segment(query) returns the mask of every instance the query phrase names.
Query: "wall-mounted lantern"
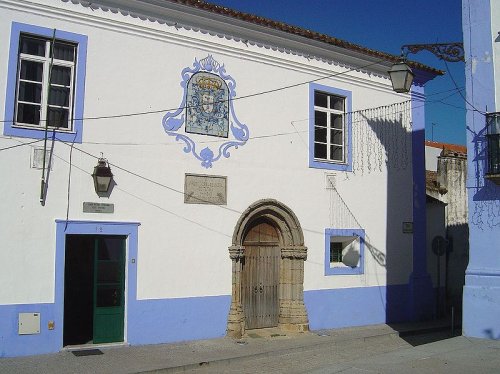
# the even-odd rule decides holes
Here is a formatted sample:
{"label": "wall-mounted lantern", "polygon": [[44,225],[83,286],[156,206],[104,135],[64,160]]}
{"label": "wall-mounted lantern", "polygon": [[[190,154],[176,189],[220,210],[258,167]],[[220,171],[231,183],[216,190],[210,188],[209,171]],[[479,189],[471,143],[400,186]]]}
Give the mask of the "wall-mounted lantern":
{"label": "wall-mounted lantern", "polygon": [[391,80],[394,91],[398,93],[406,93],[410,91],[413,81],[414,75],[410,67],[406,63],[405,57],[400,60],[397,64],[394,64],[388,72]]}
{"label": "wall-mounted lantern", "polygon": [[500,112],[496,112],[494,113],[489,113],[486,115],[487,145],[487,171],[485,175],[486,178],[492,181],[496,184],[500,185]]}
{"label": "wall-mounted lantern", "polygon": [[414,54],[426,49],[440,59],[451,62],[455,62],[464,61],[464,52],[463,43],[457,42],[452,43],[420,44],[403,45],[401,48],[401,57],[398,63],[394,64],[388,72],[393,86],[393,90],[398,93],[406,93],[410,91],[414,76],[412,71],[406,62],[406,56],[410,53]]}
{"label": "wall-mounted lantern", "polygon": [[94,187],[97,194],[104,194],[108,192],[110,187],[113,176],[107,160],[103,158],[98,158],[98,164],[94,167],[94,171],[92,175],[94,182]]}

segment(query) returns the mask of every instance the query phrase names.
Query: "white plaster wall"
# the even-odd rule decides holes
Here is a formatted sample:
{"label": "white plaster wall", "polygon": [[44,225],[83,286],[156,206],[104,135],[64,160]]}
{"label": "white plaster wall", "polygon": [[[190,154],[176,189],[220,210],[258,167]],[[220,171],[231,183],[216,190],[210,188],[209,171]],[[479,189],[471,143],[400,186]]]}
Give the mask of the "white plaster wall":
{"label": "white plaster wall", "polygon": [[[31,146],[24,146],[0,153],[2,175],[13,175],[12,179],[3,181],[0,188],[4,200],[0,223],[2,241],[0,281],[0,304],[52,302],[54,297],[55,219],[68,218],[72,220],[140,221],[138,256],[138,299],[224,295],[231,294],[231,263],[227,250],[239,215],[252,203],[262,198],[274,198],[291,207],[301,223],[308,251],[304,284],[306,290],[384,285],[389,283],[406,283],[411,270],[412,238],[401,230],[402,221],[412,221],[412,168],[390,172],[391,187],[387,171],[359,174],[336,172],[337,189],[364,229],[371,245],[387,255],[387,268],[378,264],[366,249],[365,256],[365,274],[360,276],[324,276],[324,229],[331,226],[330,191],[325,188],[325,170],[308,168],[308,84],[286,90],[236,101],[234,107],[238,119],[249,127],[251,138],[245,146],[231,150],[231,157],[217,162],[207,171],[193,156],[182,151],[182,145],[164,133],[161,121],[164,113],[100,120],[84,120],[83,142],[73,149],[70,193],[68,198],[69,162],[70,149],[66,144],[55,143],[53,169],[50,176],[46,206],[38,203],[41,171],[29,167]],[[236,95],[242,96],[307,81],[345,69],[344,67],[188,30],[54,0],[43,0],[37,5],[26,2],[20,10],[9,1],[1,1],[2,15],[0,22],[0,71],[5,72],[11,21],[15,21],[88,35],[85,117],[91,117],[178,108],[183,92],[179,85],[181,70],[209,54],[226,66],[226,70],[236,81]],[[388,79],[357,71],[317,83],[352,91],[354,111],[403,101],[405,97],[392,93]],[[226,207],[183,204],[184,173],[223,175],[228,177],[228,202]],[[155,184],[115,167],[113,171],[116,185],[109,199],[95,196],[90,175],[97,161],[79,150],[98,156],[102,153],[110,162],[159,183]],[[114,215],[82,213],[83,201],[113,203],[116,209]],[[1,136],[0,147],[8,147],[30,139],[9,139]],[[5,102],[5,73],[0,75],[0,102]],[[60,7],[55,16],[45,5]],[[200,141],[215,141],[212,137],[195,136]],[[389,193],[392,200],[390,213],[387,202]]]}

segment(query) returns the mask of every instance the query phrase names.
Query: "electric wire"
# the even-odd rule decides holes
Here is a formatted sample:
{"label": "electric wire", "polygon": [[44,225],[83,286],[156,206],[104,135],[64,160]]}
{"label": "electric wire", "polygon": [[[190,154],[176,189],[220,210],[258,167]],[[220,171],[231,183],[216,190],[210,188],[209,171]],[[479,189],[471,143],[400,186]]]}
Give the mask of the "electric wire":
{"label": "electric wire", "polygon": [[[233,101],[245,99],[277,92],[301,86],[322,80],[331,78],[370,67],[385,61],[383,58],[372,63],[357,67],[350,68],[344,71],[334,73],[313,79],[268,90],[258,92],[229,99],[231,101]],[[176,111],[206,105],[202,103],[197,105],[187,105],[180,107],[173,108],[139,112],[123,114],[117,114],[113,115],[76,118],[71,119],[74,121],[109,119],[130,117]],[[14,120],[2,119],[0,122],[9,123],[14,122]],[[225,100],[217,100],[210,103],[214,104],[227,101]],[[48,120],[40,118],[40,122],[44,122]]]}

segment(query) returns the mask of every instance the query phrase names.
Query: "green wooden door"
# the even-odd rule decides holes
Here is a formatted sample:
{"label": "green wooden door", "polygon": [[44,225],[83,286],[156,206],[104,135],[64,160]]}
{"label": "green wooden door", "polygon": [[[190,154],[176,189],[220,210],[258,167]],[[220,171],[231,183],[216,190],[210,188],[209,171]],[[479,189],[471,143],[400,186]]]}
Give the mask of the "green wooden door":
{"label": "green wooden door", "polygon": [[95,242],[94,275],[94,293],[93,324],[93,344],[99,343],[122,342],[124,339],[124,309],[125,297],[124,293],[125,263],[125,238],[118,236],[97,236]]}

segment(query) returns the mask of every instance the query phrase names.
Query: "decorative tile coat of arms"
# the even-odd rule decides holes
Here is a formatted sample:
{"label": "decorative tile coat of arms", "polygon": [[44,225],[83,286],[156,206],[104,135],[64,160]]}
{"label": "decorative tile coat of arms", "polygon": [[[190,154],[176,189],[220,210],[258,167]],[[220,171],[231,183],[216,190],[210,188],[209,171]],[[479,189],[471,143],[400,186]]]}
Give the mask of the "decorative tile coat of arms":
{"label": "decorative tile coat of arms", "polygon": [[[180,84],[184,90],[182,102],[176,112],[167,112],[162,121],[164,129],[169,136],[174,136],[176,141],[181,141],[185,143],[184,152],[191,153],[200,161],[202,166],[210,169],[214,163],[223,157],[228,158],[230,154],[229,150],[233,147],[237,149],[245,144],[249,136],[248,127],[238,121],[234,113],[233,103],[232,99],[236,96],[235,90],[236,82],[225,70],[225,66],[216,61],[212,56],[208,55],[207,57],[199,61],[195,59],[192,67],[186,67],[181,74],[182,80]],[[218,146],[213,148],[207,146],[198,152],[195,138],[199,139],[199,135],[218,137],[228,139]],[[184,124],[184,131],[181,130]]]}

